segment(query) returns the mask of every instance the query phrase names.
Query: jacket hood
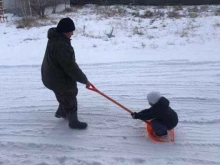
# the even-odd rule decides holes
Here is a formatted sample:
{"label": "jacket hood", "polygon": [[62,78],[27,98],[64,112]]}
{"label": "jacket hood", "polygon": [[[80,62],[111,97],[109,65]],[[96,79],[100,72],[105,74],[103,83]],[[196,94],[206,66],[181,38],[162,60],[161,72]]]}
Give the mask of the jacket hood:
{"label": "jacket hood", "polygon": [[48,31],[47,37],[49,38],[47,39],[60,38],[62,37],[62,34],[58,33],[56,30],[56,28],[50,28]]}
{"label": "jacket hood", "polygon": [[161,97],[158,102],[157,104],[158,104],[168,107],[170,103],[169,100],[164,97]]}
{"label": "jacket hood", "polygon": [[50,28],[48,31],[48,32],[47,36],[49,40],[55,40],[60,41],[61,40],[67,42],[68,44],[72,44],[70,43],[71,39],[66,38],[64,35],[57,32],[56,28]]}

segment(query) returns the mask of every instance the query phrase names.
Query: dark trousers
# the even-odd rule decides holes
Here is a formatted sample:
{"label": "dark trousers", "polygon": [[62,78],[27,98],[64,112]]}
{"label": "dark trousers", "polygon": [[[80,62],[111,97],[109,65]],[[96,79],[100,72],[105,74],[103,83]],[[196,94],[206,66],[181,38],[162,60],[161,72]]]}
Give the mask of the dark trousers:
{"label": "dark trousers", "polygon": [[58,111],[63,111],[67,114],[71,112],[73,112],[77,111],[77,98],[78,90],[77,85],[73,90],[66,92],[54,92],[57,100],[59,103]]}
{"label": "dark trousers", "polygon": [[165,126],[161,123],[155,119],[151,121],[151,124],[152,128],[156,134],[156,135],[160,136],[165,135],[167,134],[167,130],[166,126]]}

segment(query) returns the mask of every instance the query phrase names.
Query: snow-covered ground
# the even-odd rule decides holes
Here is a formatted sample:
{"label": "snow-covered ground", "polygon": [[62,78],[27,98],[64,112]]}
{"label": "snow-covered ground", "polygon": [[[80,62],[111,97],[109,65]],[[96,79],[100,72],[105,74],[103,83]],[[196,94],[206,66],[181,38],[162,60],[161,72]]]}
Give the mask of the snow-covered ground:
{"label": "snow-covered ground", "polygon": [[[131,118],[129,114],[96,93],[86,90],[84,86],[79,84],[79,116],[82,121],[86,121],[89,125],[88,129],[82,131],[69,129],[67,121],[55,118],[54,113],[58,105],[52,92],[46,89],[41,82],[40,68],[47,41],[46,34],[48,29],[55,25],[49,25],[41,27],[26,29],[16,29],[11,20],[16,18],[10,17],[9,23],[0,23],[0,142],[0,165],[108,165],[113,164],[122,165],[144,165],[165,164],[170,165],[174,164],[183,165],[220,165],[219,155],[220,151],[220,66],[220,16],[216,16],[211,12],[218,7],[210,6],[201,16],[194,18],[186,18],[172,19],[168,18],[158,19],[136,17],[128,13],[119,16],[115,15],[107,19],[100,14],[94,6],[88,6],[71,13],[65,14],[75,20],[77,30],[72,39],[72,44],[75,49],[77,61],[92,83],[99,89],[133,111],[138,111],[148,107],[146,99],[147,93],[153,90],[158,90],[171,101],[171,106],[179,115],[179,123],[175,130],[176,139],[175,143],[156,143],[149,140],[145,128],[145,124]],[[122,7],[127,11],[136,10],[144,13],[145,7],[130,8]],[[108,38],[106,34],[114,27],[113,38]],[[51,15],[57,20],[65,15]]]}

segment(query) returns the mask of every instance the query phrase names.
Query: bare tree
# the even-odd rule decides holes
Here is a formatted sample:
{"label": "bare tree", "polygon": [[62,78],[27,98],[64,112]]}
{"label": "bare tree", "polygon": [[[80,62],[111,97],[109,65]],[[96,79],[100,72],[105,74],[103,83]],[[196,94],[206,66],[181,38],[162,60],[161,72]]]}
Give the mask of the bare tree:
{"label": "bare tree", "polygon": [[30,7],[27,6],[29,6],[28,1],[29,0],[20,0],[19,3],[23,16],[26,21],[27,18],[30,13]]}
{"label": "bare tree", "polygon": [[[21,11],[21,12],[25,19],[26,18],[29,16],[37,15],[41,17],[45,17],[45,12],[47,7],[52,7],[52,12],[55,13],[56,13],[56,9],[58,4],[62,2],[64,2],[64,0],[15,0],[15,5],[20,7],[18,7]],[[65,7],[67,4],[67,0],[65,0]]]}
{"label": "bare tree", "polygon": [[31,2],[32,1],[28,0],[28,6],[30,14],[31,17],[33,13],[32,12],[31,6]]}
{"label": "bare tree", "polygon": [[53,9],[52,13],[56,13],[57,3],[58,3],[57,0],[52,0],[51,4],[52,2],[52,9]]}
{"label": "bare tree", "polygon": [[70,0],[63,0],[63,1],[65,5],[65,9],[67,9],[67,6],[70,2]]}
{"label": "bare tree", "polygon": [[52,5],[53,4],[53,0],[31,0],[31,5],[30,5],[34,12],[41,17],[45,17],[45,12],[46,8]]}

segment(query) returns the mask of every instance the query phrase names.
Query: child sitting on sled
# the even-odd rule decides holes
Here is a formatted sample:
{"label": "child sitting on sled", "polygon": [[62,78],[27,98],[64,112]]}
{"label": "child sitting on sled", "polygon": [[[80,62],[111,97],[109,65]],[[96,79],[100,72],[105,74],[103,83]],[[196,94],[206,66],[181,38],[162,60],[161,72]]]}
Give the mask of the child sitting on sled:
{"label": "child sitting on sled", "polygon": [[169,106],[169,100],[162,96],[161,95],[159,92],[150,92],[147,97],[148,101],[151,106],[149,109],[146,109],[141,111],[137,113],[135,112],[131,114],[132,118],[134,119],[147,120],[151,120],[151,124],[152,128],[157,136],[162,136],[167,135],[167,131],[172,129],[177,125],[178,121],[178,116],[176,112]]}

